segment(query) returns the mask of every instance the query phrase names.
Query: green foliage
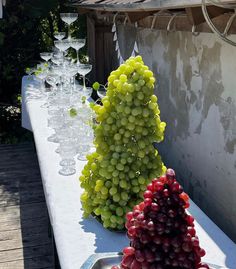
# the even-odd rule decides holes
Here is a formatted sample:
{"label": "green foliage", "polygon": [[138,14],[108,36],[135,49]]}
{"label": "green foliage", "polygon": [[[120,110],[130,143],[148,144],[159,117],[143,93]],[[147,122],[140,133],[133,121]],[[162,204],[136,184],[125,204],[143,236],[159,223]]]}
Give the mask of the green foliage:
{"label": "green foliage", "polygon": [[[18,106],[1,106],[0,104],[1,125],[0,123],[0,144],[13,144],[31,140],[33,140],[33,136],[32,133],[22,128],[21,127],[21,120],[20,107]],[[20,104],[20,99],[18,101]]]}
{"label": "green foliage", "polygon": [[[60,18],[60,12],[75,12],[77,11],[65,6],[66,0],[8,0],[4,9],[4,14],[3,19],[0,20],[0,50],[1,54],[0,61],[0,102],[15,105],[17,102],[17,97],[20,93],[22,76],[24,76],[26,67],[34,67],[40,60],[39,53],[45,51],[50,51],[54,41],[53,33],[56,31],[68,30]],[[72,36],[82,38],[86,37],[86,31],[85,16],[79,16],[79,20],[73,24],[71,28]],[[5,120],[5,114],[1,112],[1,122]],[[1,129],[0,134],[6,131]],[[86,47],[83,52],[85,54]]]}

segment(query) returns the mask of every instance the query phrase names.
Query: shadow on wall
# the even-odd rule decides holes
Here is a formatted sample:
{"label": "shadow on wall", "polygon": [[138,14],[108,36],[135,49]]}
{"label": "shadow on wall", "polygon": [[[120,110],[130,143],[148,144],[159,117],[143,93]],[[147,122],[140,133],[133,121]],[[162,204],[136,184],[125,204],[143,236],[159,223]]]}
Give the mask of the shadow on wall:
{"label": "shadow on wall", "polygon": [[[198,37],[194,37],[189,33],[172,33],[168,35],[164,32],[141,30],[138,35],[140,51],[152,67],[157,75],[158,85],[156,92],[158,96],[162,120],[168,122],[164,142],[158,146],[160,153],[165,164],[175,169],[186,191],[204,212],[227,234],[236,242],[236,200],[235,195],[236,189],[235,174],[236,154],[235,148],[236,140],[236,94],[235,90],[236,80],[235,74],[236,64],[231,58],[236,49],[220,42],[211,34],[202,34]],[[229,268],[236,268],[230,262],[229,250],[222,248],[220,239],[216,238],[216,242],[227,257],[226,263]],[[214,239],[214,233],[209,233]]]}

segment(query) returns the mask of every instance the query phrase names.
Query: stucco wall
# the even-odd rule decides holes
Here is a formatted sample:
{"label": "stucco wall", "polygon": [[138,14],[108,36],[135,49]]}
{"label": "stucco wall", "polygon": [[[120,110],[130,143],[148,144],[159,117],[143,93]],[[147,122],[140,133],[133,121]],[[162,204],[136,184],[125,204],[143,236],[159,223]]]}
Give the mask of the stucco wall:
{"label": "stucco wall", "polygon": [[124,58],[128,57],[136,38],[139,50],[145,62],[155,73],[158,83],[156,91],[161,111],[161,117],[167,124],[164,142],[159,145],[159,151],[165,164],[175,169],[179,178],[191,198],[236,242],[236,48],[221,42],[215,35],[203,33],[196,37],[186,32],[169,32],[146,29],[138,29],[128,26],[118,26],[118,39],[121,51]]}

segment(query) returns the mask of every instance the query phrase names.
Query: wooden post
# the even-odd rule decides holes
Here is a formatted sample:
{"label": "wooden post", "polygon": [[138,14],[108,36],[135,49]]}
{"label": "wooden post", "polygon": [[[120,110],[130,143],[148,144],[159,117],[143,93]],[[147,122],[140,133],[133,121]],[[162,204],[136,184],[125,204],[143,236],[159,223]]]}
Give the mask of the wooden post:
{"label": "wooden post", "polygon": [[89,77],[91,81],[95,81],[96,79],[96,56],[95,49],[96,45],[95,38],[95,22],[93,18],[91,16],[87,15],[87,40],[88,54],[90,61],[93,66],[93,68],[89,75]]}
{"label": "wooden post", "polygon": [[113,41],[113,34],[111,31],[111,25],[106,25],[104,21],[104,23],[96,21],[88,13],[87,18],[87,27],[88,49],[88,53],[90,60],[93,65],[93,69],[89,77],[91,82],[98,81],[99,83],[106,84],[108,76],[113,69],[117,67],[118,63],[117,56],[115,50],[115,45]]}

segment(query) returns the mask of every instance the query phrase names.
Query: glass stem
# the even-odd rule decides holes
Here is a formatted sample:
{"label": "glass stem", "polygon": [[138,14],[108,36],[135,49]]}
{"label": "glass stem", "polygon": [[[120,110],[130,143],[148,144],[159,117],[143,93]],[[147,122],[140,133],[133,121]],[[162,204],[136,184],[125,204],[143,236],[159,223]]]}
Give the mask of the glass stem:
{"label": "glass stem", "polygon": [[60,91],[62,95],[63,89],[62,80],[62,76],[60,76]]}
{"label": "glass stem", "polygon": [[70,30],[70,24],[68,24],[68,39],[71,39]]}
{"label": "glass stem", "polygon": [[73,80],[74,90],[75,92],[76,85],[76,81],[74,80],[76,80],[74,75]]}
{"label": "glass stem", "polygon": [[83,78],[83,89],[86,90],[85,77],[84,75]]}
{"label": "glass stem", "polygon": [[77,64],[79,64],[79,50],[76,50],[77,58]]}

